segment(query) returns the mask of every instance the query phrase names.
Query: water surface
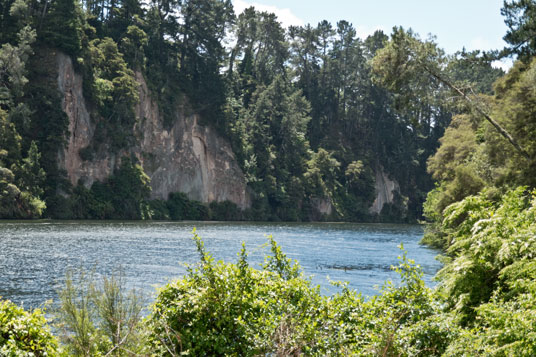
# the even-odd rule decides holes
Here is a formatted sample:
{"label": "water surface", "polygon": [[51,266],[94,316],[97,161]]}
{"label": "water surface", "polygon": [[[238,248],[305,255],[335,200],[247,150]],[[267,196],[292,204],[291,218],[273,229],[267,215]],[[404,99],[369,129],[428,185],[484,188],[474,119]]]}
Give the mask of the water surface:
{"label": "water surface", "polygon": [[98,274],[108,274],[119,267],[123,268],[128,284],[144,291],[149,295],[154,293],[154,287],[185,274],[184,263],[196,263],[198,258],[191,232],[194,226],[203,239],[206,247],[216,259],[235,262],[242,242],[246,243],[251,264],[259,264],[268,251],[266,234],[272,234],[288,256],[298,260],[307,275],[312,277],[313,283],[321,285],[324,294],[330,294],[338,290],[330,285],[328,279],[348,281],[349,286],[369,296],[377,293],[377,287],[388,279],[397,280],[397,274],[390,269],[391,265],[396,265],[400,250],[396,247],[402,242],[409,256],[423,267],[426,282],[430,284],[441,264],[434,259],[438,252],[417,244],[422,236],[422,226],[414,225],[328,223],[240,223],[218,222],[144,222],[74,221],[0,222],[0,295],[26,307],[37,307],[49,299],[57,299],[56,290],[63,285],[66,270],[82,268],[94,271]]}

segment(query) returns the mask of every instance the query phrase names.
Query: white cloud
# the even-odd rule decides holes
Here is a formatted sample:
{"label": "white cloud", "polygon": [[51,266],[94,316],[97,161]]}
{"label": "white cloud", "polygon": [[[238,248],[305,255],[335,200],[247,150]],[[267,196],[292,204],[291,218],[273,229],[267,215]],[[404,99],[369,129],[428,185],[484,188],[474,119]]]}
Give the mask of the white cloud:
{"label": "white cloud", "polygon": [[513,65],[513,61],[511,58],[507,58],[505,59],[494,61],[491,63],[492,67],[497,68],[501,68],[503,71],[508,72],[508,71]]}
{"label": "white cloud", "polygon": [[[473,50],[481,50],[485,51],[489,50],[502,49],[506,44],[501,38],[493,43],[492,42],[481,37],[478,37],[471,40],[470,45],[466,49],[470,51]],[[492,67],[496,68],[500,68],[506,72],[513,66],[513,60],[509,58],[504,59],[491,62]]]}
{"label": "white cloud", "polygon": [[254,6],[257,11],[263,11],[273,13],[278,17],[278,21],[282,23],[283,27],[288,27],[292,25],[297,26],[302,26],[306,23],[304,21],[292,13],[292,11],[288,8],[279,8],[275,6],[260,4],[261,3],[252,2],[241,0],[233,0],[233,4],[236,14],[238,15],[242,12],[249,7]]}

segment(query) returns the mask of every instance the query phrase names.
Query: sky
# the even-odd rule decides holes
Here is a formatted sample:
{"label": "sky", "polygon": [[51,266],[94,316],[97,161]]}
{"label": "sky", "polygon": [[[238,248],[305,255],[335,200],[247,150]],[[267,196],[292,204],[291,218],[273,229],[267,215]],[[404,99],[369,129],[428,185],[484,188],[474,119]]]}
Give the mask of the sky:
{"label": "sky", "polygon": [[[468,50],[479,50],[502,49],[505,43],[502,39],[507,29],[500,11],[504,0],[232,0],[237,15],[247,7],[254,6],[258,10],[274,12],[285,27],[292,25],[304,25],[308,23],[314,26],[323,19],[327,20],[333,24],[343,19],[353,24],[360,38],[364,38],[378,29],[383,30],[386,34],[390,34],[393,26],[411,27],[414,31],[420,34],[421,38],[426,38],[430,34],[436,36],[436,42],[448,53],[454,53],[464,47]],[[502,64],[496,63],[496,65],[505,69],[510,67],[510,62]]]}

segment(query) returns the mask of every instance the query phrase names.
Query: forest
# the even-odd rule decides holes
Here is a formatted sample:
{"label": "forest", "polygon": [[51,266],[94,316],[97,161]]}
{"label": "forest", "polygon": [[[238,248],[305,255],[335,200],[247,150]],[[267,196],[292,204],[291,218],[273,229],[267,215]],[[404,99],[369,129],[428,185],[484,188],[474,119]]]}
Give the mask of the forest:
{"label": "forest", "polygon": [[[157,1],[146,4],[139,1],[19,1],[0,3],[2,84],[1,115],[1,218],[122,219],[210,219],[307,221],[314,220],[415,222],[423,218],[422,205],[437,178],[427,170],[427,160],[436,152],[441,137],[454,116],[465,112],[458,102],[451,100],[451,89],[430,75],[408,80],[409,72],[398,79],[416,98],[408,98],[384,82],[389,59],[378,55],[392,41],[420,41],[443,76],[478,95],[493,95],[492,83],[505,73],[490,66],[492,56],[464,51],[447,56],[432,39],[422,40],[410,30],[395,28],[390,36],[379,31],[364,39],[357,38],[355,27],[347,21],[283,28],[274,15],[249,8],[237,17],[230,1]],[[134,108],[139,100],[139,87],[134,76],[142,74],[158,107],[165,127],[173,126],[180,106],[200,115],[204,125],[210,126],[229,141],[252,196],[251,208],[241,211],[230,202],[199,203],[178,192],[158,200],[150,200],[149,179],[135,157],[124,157],[109,177],[89,185],[71,183],[57,161],[69,135],[68,119],[61,107],[62,96],[55,83],[58,75],[55,57],[58,51],[70,56],[77,72],[83,76],[83,92],[96,131],[91,143],[77,153],[83,161],[91,161],[104,152],[119,153],[138,144],[132,131],[144,118],[137,117]],[[370,213],[375,196],[375,175],[383,171],[400,186],[380,212]],[[334,208],[328,216],[317,213],[313,207],[322,200]]]}
{"label": "forest", "polygon": [[[504,37],[508,47],[489,52],[460,52],[447,56],[433,38],[424,39],[410,29],[395,27],[390,35],[379,31],[361,40],[347,21],[283,28],[274,15],[249,8],[237,17],[230,1],[214,0],[155,1],[145,5],[135,0],[72,1],[0,0],[0,216],[4,218],[186,218],[217,218],[233,210],[228,202],[207,206],[174,192],[167,201],[149,201],[148,177],[133,158],[125,158],[110,178],[87,187],[70,185],[57,165],[58,148],[65,144],[67,121],[56,86],[51,53],[58,50],[70,55],[84,79],[84,91],[99,129],[99,139],[79,154],[89,161],[105,144],[117,150],[132,145],[130,131],[136,119],[132,109],[138,98],[134,72],[143,73],[169,126],[179,102],[196,112],[230,142],[254,196],[252,208],[235,214],[243,219],[282,220],[315,220],[311,207],[315,199],[328,198],[335,208],[330,220],[427,221],[423,243],[441,249],[442,268],[437,275],[438,287],[428,288],[422,280],[422,270],[402,251],[398,267],[401,285],[386,282],[378,295],[367,299],[339,282],[340,293],[324,297],[292,260],[288,259],[274,240],[269,238],[271,253],[260,268],[249,264],[245,246],[234,263],[216,262],[194,232],[200,260],[184,277],[160,289],[147,317],[142,318],[137,297],[123,289],[120,276],[94,281],[86,276],[70,276],[61,292],[55,336],[42,310],[26,311],[7,301],[0,301],[0,354],[12,355],[149,356],[209,355],[532,356],[536,355],[536,8],[535,0],[505,0],[501,12],[508,30]],[[380,164],[400,185],[399,197],[375,218],[368,210],[374,198],[374,172]],[[492,67],[491,62],[508,56],[515,61],[507,73]]]}

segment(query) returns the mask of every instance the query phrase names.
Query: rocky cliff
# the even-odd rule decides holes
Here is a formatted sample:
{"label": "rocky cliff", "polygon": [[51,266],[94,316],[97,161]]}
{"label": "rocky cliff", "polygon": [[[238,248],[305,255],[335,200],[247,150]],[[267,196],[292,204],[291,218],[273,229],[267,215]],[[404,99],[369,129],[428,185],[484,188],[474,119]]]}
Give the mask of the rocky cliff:
{"label": "rocky cliff", "polygon": [[375,171],[375,188],[376,196],[375,200],[369,210],[372,214],[380,214],[385,204],[392,204],[394,201],[394,196],[395,192],[399,192],[400,190],[399,184],[395,181],[390,179],[382,167],[378,165]]}
{"label": "rocky cliff", "polygon": [[58,85],[63,96],[62,107],[69,117],[69,135],[67,147],[59,153],[60,167],[66,170],[70,182],[75,186],[80,179],[86,186],[90,186],[94,181],[106,179],[113,171],[121,157],[128,154],[136,156],[147,174],[151,179],[151,198],[167,199],[168,194],[172,192],[183,192],[191,199],[203,202],[222,201],[228,200],[243,208],[250,207],[250,198],[247,190],[245,177],[237,163],[229,143],[209,127],[200,125],[198,115],[187,115],[179,108],[177,117],[172,127],[168,129],[164,128],[157,104],[151,97],[145,81],[140,72],[135,75],[139,86],[139,102],[136,108],[137,121],[133,129],[136,144],[120,153],[101,152],[94,159],[87,161],[81,158],[79,152],[91,143],[95,130],[95,124],[91,119],[83,94],[82,77],[75,72],[70,57],[60,53],[57,55]]}

